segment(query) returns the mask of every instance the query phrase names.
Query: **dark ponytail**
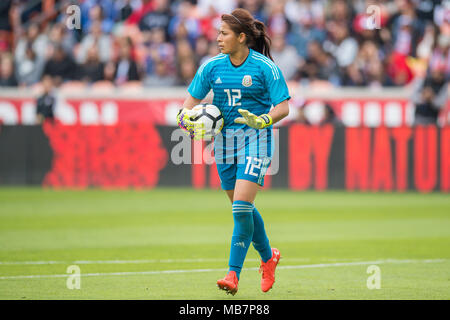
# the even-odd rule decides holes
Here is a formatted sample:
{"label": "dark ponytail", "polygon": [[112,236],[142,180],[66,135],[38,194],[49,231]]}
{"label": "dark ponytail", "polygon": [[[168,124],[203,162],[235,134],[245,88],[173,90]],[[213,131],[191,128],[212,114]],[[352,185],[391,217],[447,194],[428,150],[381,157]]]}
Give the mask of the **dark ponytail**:
{"label": "dark ponytail", "polygon": [[260,53],[273,60],[270,52],[271,40],[267,33],[267,29],[263,22],[258,20],[254,19],[250,12],[244,9],[239,8],[234,10],[231,14],[222,14],[222,21],[226,22],[237,36],[241,33],[245,34],[247,38],[247,43],[248,47]]}
{"label": "dark ponytail", "polygon": [[270,52],[271,40],[267,33],[267,31],[266,27],[264,23],[258,20],[255,20],[254,23],[255,27],[259,34],[255,37],[255,43],[253,47],[251,47],[251,48],[260,53],[268,57],[272,60],[274,60],[273,59]]}

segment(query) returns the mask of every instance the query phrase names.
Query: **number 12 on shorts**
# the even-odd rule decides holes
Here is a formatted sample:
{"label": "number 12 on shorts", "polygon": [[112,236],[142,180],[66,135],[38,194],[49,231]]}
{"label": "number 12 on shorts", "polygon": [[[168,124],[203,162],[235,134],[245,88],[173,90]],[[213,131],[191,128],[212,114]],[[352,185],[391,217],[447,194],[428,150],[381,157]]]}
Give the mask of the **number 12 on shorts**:
{"label": "number 12 on shorts", "polygon": [[258,169],[258,172],[261,168],[262,160],[258,158],[249,156],[246,157],[247,161],[247,162],[244,174],[248,174],[257,177],[259,176],[259,173],[255,173],[254,170],[254,169]]}

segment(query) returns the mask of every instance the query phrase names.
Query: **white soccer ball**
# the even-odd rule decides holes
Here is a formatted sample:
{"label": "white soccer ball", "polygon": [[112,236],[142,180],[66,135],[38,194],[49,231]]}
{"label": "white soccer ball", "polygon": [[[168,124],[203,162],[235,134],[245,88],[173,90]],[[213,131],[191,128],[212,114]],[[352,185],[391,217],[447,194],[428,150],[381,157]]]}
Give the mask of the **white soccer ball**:
{"label": "white soccer ball", "polygon": [[196,111],[196,116],[193,117],[192,120],[202,122],[206,131],[205,133],[204,140],[209,140],[216,135],[222,130],[224,124],[224,120],[222,115],[219,109],[215,105],[209,104],[202,104],[195,106],[192,110]]}

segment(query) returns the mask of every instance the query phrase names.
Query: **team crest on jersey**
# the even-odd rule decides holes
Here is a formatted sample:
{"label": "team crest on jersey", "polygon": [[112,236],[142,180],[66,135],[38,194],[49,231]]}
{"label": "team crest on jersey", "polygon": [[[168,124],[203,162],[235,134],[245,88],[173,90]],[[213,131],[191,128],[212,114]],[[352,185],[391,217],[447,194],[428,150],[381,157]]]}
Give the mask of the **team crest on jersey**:
{"label": "team crest on jersey", "polygon": [[250,75],[245,75],[242,80],[242,85],[245,87],[250,87],[252,84],[252,79]]}

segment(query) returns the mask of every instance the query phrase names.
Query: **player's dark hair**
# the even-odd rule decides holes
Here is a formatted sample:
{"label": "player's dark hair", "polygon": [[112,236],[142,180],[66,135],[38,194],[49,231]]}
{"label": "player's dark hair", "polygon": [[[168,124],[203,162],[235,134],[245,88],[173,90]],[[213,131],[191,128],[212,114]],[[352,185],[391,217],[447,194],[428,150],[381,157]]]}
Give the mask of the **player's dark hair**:
{"label": "player's dark hair", "polygon": [[248,47],[264,55],[273,60],[270,52],[271,40],[268,35],[266,27],[264,23],[254,18],[249,11],[239,8],[234,10],[231,14],[223,14],[221,17],[222,21],[226,22],[230,27],[234,33],[238,35],[241,33],[245,34],[247,38],[247,43]]}

